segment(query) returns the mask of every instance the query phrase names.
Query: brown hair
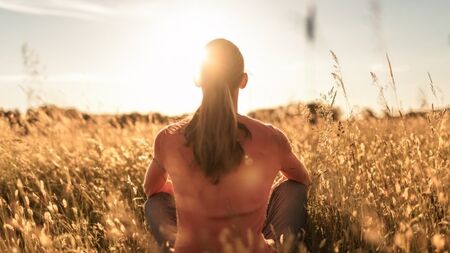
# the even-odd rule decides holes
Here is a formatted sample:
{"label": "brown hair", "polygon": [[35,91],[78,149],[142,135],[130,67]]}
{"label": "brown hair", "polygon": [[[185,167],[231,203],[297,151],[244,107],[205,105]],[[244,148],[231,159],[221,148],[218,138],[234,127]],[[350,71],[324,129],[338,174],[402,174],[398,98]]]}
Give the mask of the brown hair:
{"label": "brown hair", "polygon": [[247,137],[251,135],[249,130],[242,124],[238,122],[236,110],[233,103],[232,94],[239,88],[239,84],[244,74],[244,61],[240,50],[230,41],[223,39],[216,39],[205,45],[205,59],[201,67],[197,83],[203,89],[203,98],[201,104],[186,127],[185,132],[186,144],[192,147],[195,160],[203,171],[206,177],[210,178],[213,184],[217,184],[221,176],[225,174],[240,164],[245,154],[238,138],[239,129],[243,130]]}

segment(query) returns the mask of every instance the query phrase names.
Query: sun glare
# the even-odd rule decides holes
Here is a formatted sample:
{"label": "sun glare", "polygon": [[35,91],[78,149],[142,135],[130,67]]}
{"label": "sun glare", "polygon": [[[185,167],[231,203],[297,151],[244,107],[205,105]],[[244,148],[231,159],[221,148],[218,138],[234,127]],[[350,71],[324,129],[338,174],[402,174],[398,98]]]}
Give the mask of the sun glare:
{"label": "sun glare", "polygon": [[[181,107],[191,111],[195,109],[199,104],[201,96],[201,90],[196,88],[195,81],[201,64],[205,56],[204,46],[211,40],[220,37],[229,37],[233,33],[225,26],[221,25],[220,21],[208,15],[206,11],[185,10],[178,12],[174,12],[159,23],[152,25],[151,29],[158,29],[158,37],[152,37],[152,45],[147,48],[152,51],[148,54],[151,59],[143,66],[148,66],[152,70],[151,77],[144,75],[139,82],[145,87],[146,92],[154,92],[156,88],[161,95],[159,100],[149,101],[153,105],[164,105],[167,111],[175,113]],[[172,104],[168,101],[176,101],[176,104]]]}

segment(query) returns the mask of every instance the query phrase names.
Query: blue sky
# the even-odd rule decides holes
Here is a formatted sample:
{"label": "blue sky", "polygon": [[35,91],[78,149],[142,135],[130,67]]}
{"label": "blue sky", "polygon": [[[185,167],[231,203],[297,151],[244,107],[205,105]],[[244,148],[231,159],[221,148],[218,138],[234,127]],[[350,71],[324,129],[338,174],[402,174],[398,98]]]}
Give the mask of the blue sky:
{"label": "blue sky", "polygon": [[[92,112],[160,111],[164,113],[175,114],[192,111],[200,104],[201,92],[192,82],[195,62],[200,48],[209,40],[218,37],[228,38],[239,46],[245,58],[250,78],[248,87],[241,92],[240,111],[244,113],[253,109],[273,106],[295,101],[313,101],[333,87],[331,76],[333,63],[329,50],[333,50],[339,58],[351,106],[356,109],[363,107],[379,108],[377,88],[372,85],[370,71],[376,72],[382,85],[388,85],[385,53],[388,52],[392,63],[402,109],[418,108],[423,95],[431,103],[443,106],[450,104],[450,2],[443,0],[426,1],[420,0],[339,0],[295,1],[291,0],[269,1],[176,1],[142,0],[124,1],[102,0],[0,0],[0,107],[25,109],[28,104],[35,105],[37,100],[28,101],[19,85],[35,90],[45,102]],[[39,83],[30,82],[24,70],[21,48],[25,42],[39,55],[44,80]],[[305,34],[305,18],[309,5],[316,5],[316,40],[308,45]],[[427,72],[431,73],[435,85],[439,88],[437,100],[431,93]],[[391,87],[386,90],[390,105],[396,105]],[[345,109],[344,97],[339,92],[336,103]],[[373,5],[379,6],[379,11],[374,11]]]}

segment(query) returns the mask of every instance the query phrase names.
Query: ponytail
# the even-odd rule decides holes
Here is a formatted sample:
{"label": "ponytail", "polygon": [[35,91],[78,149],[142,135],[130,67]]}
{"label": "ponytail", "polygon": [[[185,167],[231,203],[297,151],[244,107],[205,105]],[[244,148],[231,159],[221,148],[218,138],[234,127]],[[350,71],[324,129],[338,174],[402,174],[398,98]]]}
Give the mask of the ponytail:
{"label": "ponytail", "polygon": [[[219,181],[220,177],[239,165],[245,154],[242,146],[238,137],[239,129],[244,130],[245,136],[251,135],[249,130],[242,124],[238,123],[236,109],[233,102],[232,95],[232,90],[237,89],[238,82],[236,77],[231,75],[240,71],[230,71],[230,66],[225,66],[226,75],[222,75],[215,72],[213,73],[204,71],[202,82],[203,94],[202,103],[186,127],[185,132],[186,144],[192,147],[194,158],[206,176],[216,185]],[[223,40],[216,40],[209,43],[207,47],[213,43],[225,43],[229,47],[228,42],[232,45],[231,49],[237,50],[238,55],[237,60],[241,66],[231,66],[235,68],[239,67],[242,75],[243,71],[243,61],[242,56],[236,46],[230,42]],[[225,47],[220,50],[224,51],[229,48]],[[228,60],[228,63],[225,58],[225,63],[232,64]],[[231,54],[226,54],[229,58]]]}

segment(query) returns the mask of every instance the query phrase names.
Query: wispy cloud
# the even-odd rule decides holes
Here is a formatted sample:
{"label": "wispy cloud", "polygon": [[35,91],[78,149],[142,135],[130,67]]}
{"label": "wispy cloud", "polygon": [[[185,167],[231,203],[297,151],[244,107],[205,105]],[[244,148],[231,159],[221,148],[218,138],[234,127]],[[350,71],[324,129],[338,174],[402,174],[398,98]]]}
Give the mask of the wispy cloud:
{"label": "wispy cloud", "polygon": [[[66,74],[52,75],[46,76],[43,83],[55,84],[80,83],[109,83],[107,84],[123,83],[128,80],[126,76],[118,76],[110,75],[94,74],[72,73],[64,73]],[[29,81],[27,75],[0,75],[0,84],[17,84],[26,83]]]}
{"label": "wispy cloud", "polygon": [[10,11],[35,15],[55,16],[85,19],[92,19],[101,17],[122,16],[142,16],[142,10],[149,6],[149,2],[140,0],[126,1],[100,0],[31,0],[0,0],[0,9],[8,10]]}

